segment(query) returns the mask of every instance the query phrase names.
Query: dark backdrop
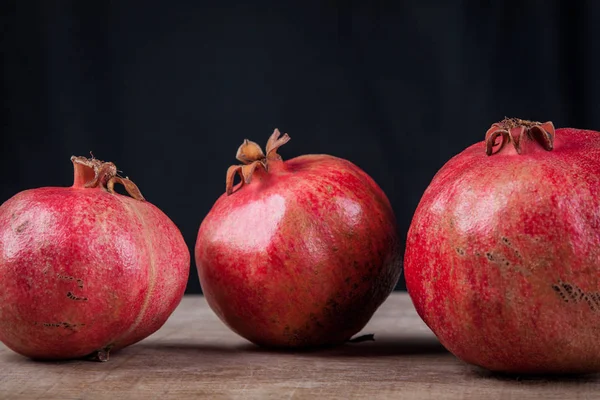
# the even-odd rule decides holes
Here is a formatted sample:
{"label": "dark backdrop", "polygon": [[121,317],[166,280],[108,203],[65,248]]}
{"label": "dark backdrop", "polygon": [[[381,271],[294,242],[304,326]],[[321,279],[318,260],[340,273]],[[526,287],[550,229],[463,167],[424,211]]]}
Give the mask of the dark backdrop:
{"label": "dark backdrop", "polygon": [[[589,1],[426,1],[352,3],[348,1],[294,2],[271,1],[252,6],[226,1],[48,1],[4,1],[2,7],[2,137],[0,202],[30,187],[71,185],[72,178],[71,155],[90,155],[112,161],[138,184],[145,196],[175,220],[192,251],[198,226],[216,198],[224,191],[225,170],[233,162],[236,148],[246,136],[263,144],[275,126],[293,137],[281,152],[285,159],[307,153],[327,153],[352,160],[370,174],[388,194],[396,213],[403,239],[417,203],[435,172],[453,155],[482,138],[490,124],[507,116],[554,121],[556,126],[575,126],[600,130],[599,78],[600,3]],[[200,291],[194,264],[187,291]]]}

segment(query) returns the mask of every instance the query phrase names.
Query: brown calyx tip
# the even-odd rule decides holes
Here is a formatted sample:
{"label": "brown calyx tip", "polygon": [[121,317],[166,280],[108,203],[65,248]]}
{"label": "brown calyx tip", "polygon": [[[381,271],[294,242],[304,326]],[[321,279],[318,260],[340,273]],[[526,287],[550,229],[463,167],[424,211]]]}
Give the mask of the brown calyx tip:
{"label": "brown calyx tip", "polygon": [[527,139],[533,140],[539,143],[545,150],[550,151],[553,149],[555,130],[553,123],[549,121],[543,123],[515,118],[506,118],[503,120],[493,124],[486,133],[485,143],[486,147],[486,154],[489,156],[498,152],[508,143],[512,143],[518,154],[521,154],[523,142]]}
{"label": "brown calyx tip", "polygon": [[226,176],[226,194],[230,196],[233,192],[234,179],[237,173],[241,176],[242,184],[250,184],[252,176],[257,167],[261,167],[268,171],[269,162],[282,160],[281,156],[277,154],[277,150],[291,139],[287,133],[282,136],[279,130],[275,129],[267,142],[266,149],[266,156],[263,152],[260,146],[255,142],[245,139],[238,149],[236,155],[236,159],[242,162],[244,165],[233,165],[229,167]]}
{"label": "brown calyx tip", "polygon": [[74,182],[73,187],[82,188],[95,188],[99,187],[103,188],[109,192],[115,195],[114,187],[115,183],[122,184],[129,195],[137,200],[143,201],[145,200],[138,187],[127,177],[121,177],[118,173],[117,167],[111,162],[105,162],[94,157],[88,158],[81,156],[72,156],[71,160],[74,166]]}

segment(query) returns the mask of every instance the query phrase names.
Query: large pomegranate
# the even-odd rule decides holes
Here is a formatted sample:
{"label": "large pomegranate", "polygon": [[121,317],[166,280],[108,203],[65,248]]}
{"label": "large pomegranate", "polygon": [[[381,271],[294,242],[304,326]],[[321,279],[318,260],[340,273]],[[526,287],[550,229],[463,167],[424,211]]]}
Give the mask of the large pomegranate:
{"label": "large pomegranate", "polygon": [[[195,255],[202,287],[208,303],[216,313],[231,329],[255,344],[272,347],[307,347],[342,343],[363,328],[375,311],[392,291],[401,273],[399,245],[393,211],[384,193],[368,175],[349,161],[327,155],[305,155],[283,162],[276,150],[290,139],[287,134],[281,137],[276,129],[266,145],[266,156],[256,143],[245,140],[238,150],[237,157],[245,165],[230,167],[227,174],[226,193],[221,196],[201,224],[195,249]],[[243,181],[234,189],[234,176],[239,173]]]}
{"label": "large pomegranate", "polygon": [[488,129],[485,141],[475,144],[450,160],[435,176],[423,196],[414,216],[408,235],[405,256],[405,276],[410,295],[419,314],[447,349],[463,360],[491,370],[515,373],[574,373],[600,371],[600,206],[600,132],[567,128],[555,130],[551,122],[542,123],[506,118]]}
{"label": "large pomegranate", "polygon": [[[117,350],[145,338],[160,328],[181,300],[188,279],[190,255],[179,230],[165,214],[144,199],[135,184],[126,178],[118,177],[115,164],[73,156],[74,184],[69,188],[48,187],[22,191],[0,206],[0,340],[17,353],[36,359],[65,359],[89,356],[102,361],[108,360],[109,350]],[[123,184],[131,197],[114,193],[114,183]]]}

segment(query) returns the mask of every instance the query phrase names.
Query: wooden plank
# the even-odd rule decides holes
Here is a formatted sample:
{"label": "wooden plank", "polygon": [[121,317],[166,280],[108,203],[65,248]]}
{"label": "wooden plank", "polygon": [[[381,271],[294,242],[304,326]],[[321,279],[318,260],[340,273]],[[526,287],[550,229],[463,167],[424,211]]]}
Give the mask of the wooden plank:
{"label": "wooden plank", "polygon": [[421,399],[530,399],[537,398],[552,399],[599,398],[600,381],[596,376],[555,380],[525,378],[517,379],[502,378],[462,363],[445,350],[418,317],[406,293],[394,293],[378,311],[362,333],[375,333],[375,341],[358,343],[316,352],[289,353],[266,351],[256,347],[229,331],[209,309],[202,296],[186,296],[177,310],[161,330],[140,343],[113,355],[107,364],[87,361],[58,362],[34,362],[20,356],[0,345],[0,398],[13,399],[164,399],[168,398],[185,399],[209,398],[214,399]]}

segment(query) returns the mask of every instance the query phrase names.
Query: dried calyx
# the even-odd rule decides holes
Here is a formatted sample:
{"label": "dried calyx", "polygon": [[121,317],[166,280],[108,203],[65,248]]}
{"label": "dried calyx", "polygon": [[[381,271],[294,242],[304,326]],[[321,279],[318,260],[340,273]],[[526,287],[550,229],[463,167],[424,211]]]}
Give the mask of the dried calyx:
{"label": "dried calyx", "polygon": [[555,131],[552,121],[542,123],[534,121],[529,121],[516,118],[505,118],[504,120],[493,124],[486,134],[486,153],[488,156],[496,153],[502,149],[508,142],[512,143],[517,153],[521,155],[523,142],[527,139],[536,140],[544,149],[549,151],[553,149]]}
{"label": "dried calyx", "polygon": [[74,166],[74,187],[93,188],[101,187],[111,193],[115,194],[114,187],[115,183],[122,184],[129,195],[137,200],[144,201],[145,199],[136,185],[126,177],[124,178],[118,175],[118,171],[115,165],[111,162],[106,162],[93,158],[88,158],[80,156],[72,156],[71,160]]}
{"label": "dried calyx", "polygon": [[270,161],[282,161],[281,155],[277,154],[277,149],[292,139],[285,133],[282,137],[279,130],[275,129],[267,142],[266,149],[266,156],[263,152],[260,146],[256,143],[247,139],[240,146],[237,151],[236,158],[244,164],[229,166],[226,177],[226,191],[227,195],[233,194],[234,179],[236,174],[239,174],[243,185],[251,183],[252,175],[256,169],[261,167],[268,171]]}

